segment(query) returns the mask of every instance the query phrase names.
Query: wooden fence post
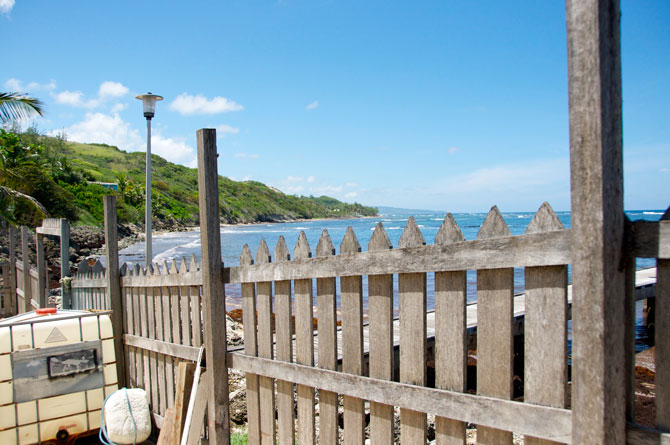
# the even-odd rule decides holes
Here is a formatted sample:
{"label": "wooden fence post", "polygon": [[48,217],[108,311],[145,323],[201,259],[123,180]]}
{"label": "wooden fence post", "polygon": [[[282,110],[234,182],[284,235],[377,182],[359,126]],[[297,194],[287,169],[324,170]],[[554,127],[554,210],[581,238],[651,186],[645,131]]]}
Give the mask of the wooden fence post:
{"label": "wooden fence post", "polygon": [[120,280],[118,254],[118,244],[116,204],[116,196],[103,196],[104,212],[104,223],[106,254],[106,264],[107,292],[110,303],[112,323],[114,334],[114,345],[116,358],[117,380],[120,387],[125,387],[127,384],[125,372],[126,372],[124,356],[123,341],[124,328],[123,319],[123,313],[124,309],[120,289]]}
{"label": "wooden fence post", "polygon": [[625,320],[625,275],[622,267],[624,223],[623,202],[622,121],[620,44],[620,12],[618,0],[566,0],[568,54],[572,226],[573,242],[573,294],[572,443],[610,444],[624,443],[626,439],[625,407],[626,393],[624,324]]}
{"label": "wooden fence post", "polygon": [[8,228],[9,246],[9,260],[10,264],[9,275],[9,280],[11,304],[10,303],[11,310],[11,314],[14,315],[18,313],[18,305],[16,289],[17,288],[16,259],[16,229],[10,224]]}
{"label": "wooden fence post", "polygon": [[61,267],[61,285],[62,307],[66,309],[71,309],[72,307],[71,293],[70,288],[62,279],[70,275],[69,248],[70,228],[69,221],[64,218],[60,218],[60,228],[61,232],[60,237]]}
{"label": "wooden fence post", "polygon": [[230,438],[228,389],[228,373],[226,361],[227,346],[226,327],[225,297],[221,251],[216,138],[216,129],[199,129],[197,133],[199,200],[202,255],[201,272],[202,270],[204,306],[203,311],[206,357],[207,377],[209,386],[208,415],[210,443],[214,445],[229,444]]}
{"label": "wooden fence post", "polygon": [[28,312],[32,310],[31,300],[32,296],[30,274],[29,248],[28,245],[28,228],[25,226],[21,226],[21,242],[23,265],[23,275],[24,307],[19,309],[22,312]]}
{"label": "wooden fence post", "polygon": [[44,248],[43,235],[36,233],[35,237],[36,253],[36,261],[38,278],[37,283],[38,294],[37,295],[37,299],[40,308],[44,308],[48,306],[48,286],[46,278],[47,273],[46,264],[45,252]]}

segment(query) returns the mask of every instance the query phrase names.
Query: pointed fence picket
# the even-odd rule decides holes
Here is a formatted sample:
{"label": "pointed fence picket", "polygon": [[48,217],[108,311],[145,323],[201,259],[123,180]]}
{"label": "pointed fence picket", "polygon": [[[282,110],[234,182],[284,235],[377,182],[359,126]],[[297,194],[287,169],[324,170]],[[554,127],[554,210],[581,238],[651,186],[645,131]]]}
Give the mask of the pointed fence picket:
{"label": "pointed fence picket", "polygon": [[[276,281],[274,285],[275,291],[275,323],[276,359],[289,363],[293,361],[293,341],[291,291],[291,281]],[[295,435],[294,404],[293,400],[294,388],[293,383],[282,380],[277,380],[277,437],[280,443],[295,443]],[[290,260],[290,255],[283,236],[280,236],[274,252],[275,262],[284,262]]]}
{"label": "pointed fence picket", "polygon": [[[364,341],[363,334],[363,289],[361,276],[340,277],[341,295],[342,333],[342,372],[358,375],[364,375],[363,345]],[[365,437],[364,433],[365,421],[364,400],[344,395],[343,402],[344,432],[343,436],[345,444],[359,444],[364,442]],[[340,246],[340,255],[352,255],[361,252],[361,247],[352,228],[349,227]]]}
{"label": "pointed fence picket", "polygon": [[[311,277],[307,276],[294,282],[294,295],[296,346],[296,363],[310,367],[314,367],[313,294],[313,285]],[[314,408],[315,390],[313,386],[297,384],[297,415],[298,427],[297,442],[302,443],[315,443],[315,412]],[[311,251],[305,234],[301,230],[294,252],[294,261],[305,261],[311,258]]]}

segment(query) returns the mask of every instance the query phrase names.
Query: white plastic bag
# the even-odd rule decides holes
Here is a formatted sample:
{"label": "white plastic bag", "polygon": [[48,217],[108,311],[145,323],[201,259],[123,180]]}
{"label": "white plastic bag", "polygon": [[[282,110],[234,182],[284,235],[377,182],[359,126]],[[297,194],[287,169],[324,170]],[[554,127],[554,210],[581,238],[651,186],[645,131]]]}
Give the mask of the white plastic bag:
{"label": "white plastic bag", "polygon": [[[142,389],[138,388],[129,389],[123,388],[114,392],[107,398],[103,407],[103,412],[104,422],[101,428],[101,436],[104,434],[108,440],[115,443],[122,444],[130,444],[143,442],[151,435],[151,416],[147,400],[146,392]],[[103,437],[100,438],[105,443]]]}

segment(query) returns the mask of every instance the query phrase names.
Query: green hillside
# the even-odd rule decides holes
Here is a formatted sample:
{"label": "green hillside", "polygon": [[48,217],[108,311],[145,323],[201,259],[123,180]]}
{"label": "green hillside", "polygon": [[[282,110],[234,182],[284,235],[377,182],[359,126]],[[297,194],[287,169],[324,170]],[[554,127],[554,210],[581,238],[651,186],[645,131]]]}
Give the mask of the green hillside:
{"label": "green hillside", "polygon": [[[14,140],[17,136],[3,131],[0,146],[4,159],[7,153],[20,159],[14,164],[20,179],[5,184],[33,197],[45,184],[36,186],[30,182],[48,182],[48,192],[41,191],[41,199],[57,196],[57,203],[44,204],[52,217],[66,217],[81,224],[98,225],[102,223],[102,195],[115,192],[94,182],[113,183],[118,186],[119,222],[139,223],[143,221],[144,208],[145,152],[126,152],[105,144],[82,144],[40,135],[31,130],[18,136],[19,143]],[[377,215],[377,209],[357,204],[348,204],[326,196],[310,197],[287,195],[256,181],[235,181],[219,175],[219,192],[222,223],[270,222],[300,219],[369,216]],[[152,155],[152,197],[154,220],[159,225],[163,223],[196,224],[198,219],[198,195],[197,170],[169,162],[157,155]]]}

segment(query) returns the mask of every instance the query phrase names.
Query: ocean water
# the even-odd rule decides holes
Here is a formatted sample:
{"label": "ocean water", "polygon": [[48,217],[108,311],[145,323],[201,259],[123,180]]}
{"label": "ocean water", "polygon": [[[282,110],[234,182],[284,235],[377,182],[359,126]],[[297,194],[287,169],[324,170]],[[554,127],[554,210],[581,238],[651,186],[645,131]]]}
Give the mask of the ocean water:
{"label": "ocean water", "polygon": [[[316,220],[282,223],[225,226],[221,227],[222,258],[225,266],[237,266],[243,246],[248,245],[254,257],[263,238],[272,254],[280,235],[285,238],[289,252],[293,252],[300,232],[304,231],[314,256],[323,229],[327,230],[338,254],[340,245],[348,226],[352,227],[363,250],[367,251],[367,245],[378,222],[382,223],[395,249],[408,219],[409,214],[386,214],[378,217],[336,220]],[[179,262],[183,256],[189,261],[193,254],[200,263],[200,232],[196,231],[168,233],[154,236],[153,241],[154,263],[171,262],[174,258]],[[432,244],[446,213],[427,212],[413,215],[420,230],[427,244]],[[477,233],[486,217],[486,213],[457,213],[453,215],[464,236],[468,240],[476,239]],[[530,212],[502,213],[512,235],[523,234],[534,215]],[[144,264],[144,243],[138,243],[120,251],[120,263]],[[240,285],[226,285],[226,305],[228,310],[241,306]],[[627,216],[632,220],[658,220],[664,212],[659,210],[645,210],[643,211],[626,211]],[[468,271],[467,275],[468,289],[467,298],[469,303],[476,302],[476,272]],[[427,273],[427,304],[429,309],[434,308],[434,273]],[[515,293],[524,292],[524,268],[515,269]],[[646,336],[642,322],[642,304],[638,303],[637,312],[640,349]],[[565,228],[570,228],[570,212],[555,212]],[[655,265],[655,260],[639,259],[637,268],[651,267]],[[363,278],[364,296],[366,295],[367,281]],[[398,307],[397,294],[394,298],[396,311]],[[397,274],[394,288],[397,293]]]}

